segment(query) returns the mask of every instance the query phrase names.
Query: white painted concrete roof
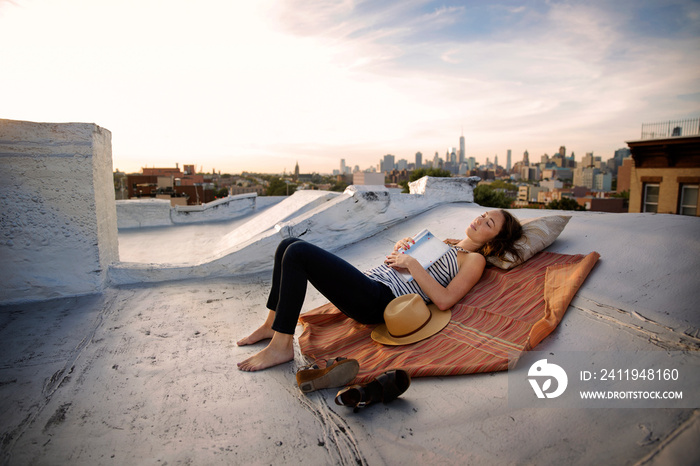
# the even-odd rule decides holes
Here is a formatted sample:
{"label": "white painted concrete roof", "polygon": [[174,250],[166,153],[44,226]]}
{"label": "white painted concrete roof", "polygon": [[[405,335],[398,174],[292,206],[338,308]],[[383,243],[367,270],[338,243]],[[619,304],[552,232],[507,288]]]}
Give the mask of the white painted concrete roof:
{"label": "white painted concrete roof", "polygon": [[[234,342],[262,322],[269,285],[269,274],[132,285],[109,289],[102,295],[2,307],[0,343],[3,357],[0,380],[3,463],[10,464],[475,464],[689,464],[700,460],[700,413],[692,409],[513,409],[508,406],[507,373],[416,379],[400,399],[388,405],[370,406],[359,413],[333,404],[334,389],[303,395],[295,384],[295,370],[306,362],[297,354],[296,361],[256,373],[239,372],[234,364],[262,348],[263,344],[238,348]],[[700,241],[700,219],[668,215],[571,213],[573,217],[550,251],[568,254],[600,252],[601,258],[572,303],[560,327],[537,348],[552,352],[595,349],[690,351],[687,356],[699,367]],[[374,236],[341,249],[339,254],[362,269],[375,265],[396,240],[428,226],[438,236],[459,237],[472,218],[485,210],[473,203],[443,205],[392,226]],[[159,235],[160,241],[151,241],[145,230],[120,243],[122,261],[145,243],[156,261],[177,250],[177,235]],[[187,227],[193,244],[210,244],[226,233],[225,224]],[[324,298],[310,289],[304,310],[326,303]],[[515,215],[524,218],[561,212],[516,210]]]}

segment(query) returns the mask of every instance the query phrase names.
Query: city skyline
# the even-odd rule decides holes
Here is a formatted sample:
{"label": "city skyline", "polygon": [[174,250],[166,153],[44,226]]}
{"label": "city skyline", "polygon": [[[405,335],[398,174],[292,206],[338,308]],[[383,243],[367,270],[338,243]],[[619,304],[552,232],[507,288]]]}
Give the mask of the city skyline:
{"label": "city skyline", "polygon": [[112,132],[113,167],[131,173],[146,167],[193,163],[207,171],[280,173],[293,171],[297,161],[303,172],[331,173],[342,159],[363,169],[378,165],[385,153],[410,162],[419,151],[427,161],[437,152],[442,158],[449,147],[461,149],[460,134],[465,136],[464,158],[473,157],[481,164],[498,156],[502,166],[509,149],[515,164],[526,150],[534,160],[563,146],[580,158],[590,151],[606,160],[628,141],[639,139],[642,123],[700,117],[700,59],[697,53],[700,25],[700,4],[696,1],[555,1],[495,2],[418,0],[321,2],[306,0],[242,2],[158,2],[154,1],[0,0],[0,41],[11,46],[0,47],[2,118],[43,122],[94,122]]}
{"label": "city skyline", "polygon": [[[336,160],[336,167],[330,166],[324,170],[306,171],[300,166],[298,160],[292,161],[292,169],[285,167],[277,171],[258,171],[250,170],[228,171],[216,169],[216,173],[240,174],[241,172],[267,174],[293,174],[297,168],[303,173],[318,173],[324,175],[332,174],[353,173],[357,170],[362,171],[383,170],[383,162],[387,157],[392,157],[394,161],[393,166],[401,171],[398,163],[402,161],[409,165],[414,165],[413,169],[431,167],[435,156],[447,163],[447,150],[442,152],[436,151],[428,157],[419,151],[411,156],[400,158],[393,154],[384,154],[378,158],[376,163],[364,167],[343,158]],[[509,171],[514,164],[524,162],[531,164],[540,163],[531,161],[524,155],[530,151],[524,150],[519,159],[514,160],[511,165],[512,149],[507,149],[506,154],[506,166],[498,162],[498,152],[492,156],[485,156],[481,161],[467,154],[460,163],[468,163],[470,159],[474,159],[476,166],[484,167],[493,165]],[[149,163],[142,164],[136,172],[143,168],[164,168],[190,165],[194,167],[196,172],[208,173],[217,167],[206,167],[201,164],[189,163],[193,161],[176,160],[171,163],[167,162],[159,166]],[[603,159],[613,158],[617,151],[629,148],[622,147],[617,149],[609,156],[588,152],[575,156],[579,161],[590,155]],[[536,156],[538,161],[544,155],[551,157],[557,154],[560,149],[567,146],[561,146],[557,149]],[[575,153],[567,151],[566,158],[574,158]],[[459,158],[459,149],[452,147],[448,149],[457,149],[456,154]],[[118,170],[123,173],[127,170]],[[333,162],[329,160],[329,164]]]}

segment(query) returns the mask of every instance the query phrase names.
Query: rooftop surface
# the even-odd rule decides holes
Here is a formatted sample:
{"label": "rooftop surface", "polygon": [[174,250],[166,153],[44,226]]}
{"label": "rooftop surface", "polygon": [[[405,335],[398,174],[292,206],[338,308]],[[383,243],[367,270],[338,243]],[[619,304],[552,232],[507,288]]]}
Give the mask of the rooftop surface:
{"label": "rooftop surface", "polygon": [[[461,464],[692,464],[700,461],[700,411],[696,409],[582,409],[510,408],[507,372],[436,378],[416,378],[402,397],[387,405],[372,405],[357,413],[334,403],[335,389],[304,394],[296,387],[295,370],[308,362],[298,352],[295,361],[257,373],[238,372],[235,363],[260,350],[265,343],[239,348],[234,342],[262,323],[270,281],[269,272],[252,275],[111,287],[102,294],[35,303],[2,306],[0,313],[0,346],[4,358],[0,370],[2,460],[4,464]],[[560,326],[536,348],[547,352],[598,350],[666,352],[669,362],[679,354],[700,369],[699,250],[700,219],[669,215],[570,212],[572,219],[549,251],[567,254],[601,253],[599,261],[572,302]],[[376,265],[397,240],[428,226],[439,237],[460,237],[471,220],[485,209],[474,204],[460,203],[441,206],[392,226],[372,237],[340,249],[337,253],[363,270]],[[120,233],[121,259],[139,257],[156,262],[200,242],[212,245],[234,223],[176,227],[155,239],[150,228]],[[310,288],[304,310],[309,310],[327,301]],[[516,217],[527,218],[562,212],[515,210]],[[177,227],[194,239],[178,242]]]}

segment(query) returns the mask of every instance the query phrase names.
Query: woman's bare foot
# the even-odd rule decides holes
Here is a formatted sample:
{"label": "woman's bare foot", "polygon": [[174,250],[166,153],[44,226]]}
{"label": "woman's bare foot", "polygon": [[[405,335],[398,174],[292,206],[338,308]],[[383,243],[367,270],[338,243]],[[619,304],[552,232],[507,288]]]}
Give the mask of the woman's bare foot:
{"label": "woman's bare foot", "polygon": [[237,344],[239,346],[243,346],[253,344],[265,339],[269,339],[272,338],[275,332],[274,330],[265,324],[264,324],[248,336],[238,341]]}
{"label": "woman's bare foot", "polygon": [[274,322],[275,312],[273,311],[269,311],[265,321],[260,327],[248,336],[238,341],[237,344],[239,346],[243,346],[253,344],[265,339],[271,339],[276,332],[271,328]]}
{"label": "woman's bare foot", "polygon": [[269,345],[258,353],[243,361],[237,364],[239,370],[252,372],[264,369],[290,361],[294,359],[293,340],[293,335],[283,334],[275,332]]}

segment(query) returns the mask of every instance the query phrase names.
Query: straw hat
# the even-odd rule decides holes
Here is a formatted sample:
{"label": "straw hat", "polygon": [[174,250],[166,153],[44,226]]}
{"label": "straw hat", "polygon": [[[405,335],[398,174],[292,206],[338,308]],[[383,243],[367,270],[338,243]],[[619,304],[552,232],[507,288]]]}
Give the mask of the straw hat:
{"label": "straw hat", "polygon": [[386,307],[384,313],[385,324],[378,325],[372,332],[371,336],[373,340],[386,345],[404,345],[414,343],[427,338],[441,331],[449,322],[451,318],[451,310],[441,311],[433,304],[427,305],[419,294],[407,294],[394,299]]}

